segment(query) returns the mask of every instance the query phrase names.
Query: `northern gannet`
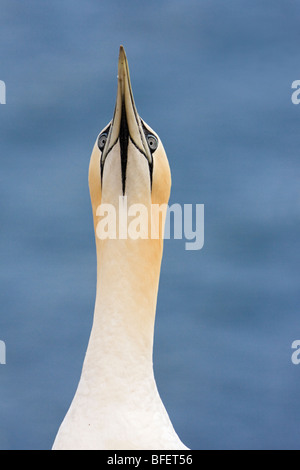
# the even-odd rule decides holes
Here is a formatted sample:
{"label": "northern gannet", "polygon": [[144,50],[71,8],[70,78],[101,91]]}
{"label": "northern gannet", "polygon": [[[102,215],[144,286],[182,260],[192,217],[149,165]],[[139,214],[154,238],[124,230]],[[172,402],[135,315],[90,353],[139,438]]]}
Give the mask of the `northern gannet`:
{"label": "northern gannet", "polygon": [[171,178],[169,164],[162,144],[158,136],[138,115],[132,92],[128,64],[124,49],[121,45],[118,66],[118,86],[116,106],[112,121],[98,136],[91,157],[89,172],[89,183],[96,238],[97,264],[97,290],[93,325],[80,380],[75,396],[55,439],[53,450],[183,450],[188,448],[179,440],[158,392],[153,370],[153,343],[156,306],[163,247],[164,214],[159,223],[159,238],[155,239],[102,239],[97,238],[98,209],[103,204],[112,204],[119,212],[119,198],[127,197],[128,204],[143,204],[151,211],[151,204],[167,204],[170,196]]}

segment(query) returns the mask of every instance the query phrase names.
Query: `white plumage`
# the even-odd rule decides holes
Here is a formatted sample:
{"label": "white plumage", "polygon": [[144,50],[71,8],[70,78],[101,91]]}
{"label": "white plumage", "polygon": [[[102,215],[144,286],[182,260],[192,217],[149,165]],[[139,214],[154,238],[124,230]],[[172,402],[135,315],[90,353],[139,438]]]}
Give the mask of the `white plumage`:
{"label": "white plumage", "polygon": [[[54,450],[102,450],[142,449],[146,450],[173,449],[186,449],[176,433],[158,393],[153,371],[153,340],[156,305],[163,246],[163,232],[164,220],[160,220],[158,239],[114,239],[100,240],[96,235],[97,263],[97,292],[93,326],[78,388],[69,410],[60,428],[53,447]],[[89,181],[94,220],[95,232],[99,221],[97,210],[102,203],[112,204],[119,216],[119,198],[126,196],[128,205],[139,203],[151,210],[151,204],[167,204],[169,198],[171,183],[169,164],[160,139],[139,117],[134,103],[125,51],[121,45],[119,60],[117,102],[113,120],[97,140],[91,157]]]}

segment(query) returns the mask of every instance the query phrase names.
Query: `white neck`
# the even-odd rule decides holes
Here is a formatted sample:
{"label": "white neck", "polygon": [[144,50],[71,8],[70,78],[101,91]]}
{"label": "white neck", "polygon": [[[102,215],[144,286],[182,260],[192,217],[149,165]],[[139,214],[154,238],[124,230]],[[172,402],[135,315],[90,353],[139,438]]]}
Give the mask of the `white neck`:
{"label": "white neck", "polygon": [[83,369],[83,377],[87,380],[97,381],[96,389],[104,399],[105,390],[110,394],[115,393],[119,396],[124,396],[124,387],[128,388],[128,384],[141,384],[153,379],[152,357],[155,316],[162,250],[161,242],[157,240],[135,240],[117,240],[97,241],[98,270],[97,277],[97,292],[93,327]]}
{"label": "white neck", "polygon": [[157,390],[152,363],[154,325],[162,252],[162,240],[117,240],[97,241],[97,258],[98,262],[97,293],[93,326],[80,381],[75,397],[54,444],[54,449],[185,449],[174,430]]}

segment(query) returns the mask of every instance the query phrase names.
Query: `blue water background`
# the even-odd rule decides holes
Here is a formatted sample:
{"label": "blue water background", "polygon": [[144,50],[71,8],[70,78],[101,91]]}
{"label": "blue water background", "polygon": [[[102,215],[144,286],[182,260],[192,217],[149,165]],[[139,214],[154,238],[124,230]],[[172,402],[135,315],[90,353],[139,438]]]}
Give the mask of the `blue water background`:
{"label": "blue water background", "polygon": [[0,449],[49,449],[76,389],[91,326],[95,296],[96,266],[92,218],[87,181],[89,158],[97,134],[112,117],[115,102],[118,48],[123,43],[128,55],[136,103],[141,116],[159,133],[169,156],[173,180],[171,203],[205,203],[205,247],[199,252],[185,251],[185,241],[166,240],[158,303],[154,360],[159,391],[181,440],[194,449],[300,449],[300,368],[291,363],[291,343],[300,338],[300,297],[299,293],[300,239],[300,108],[291,103],[291,82],[300,79],[300,3],[293,0],[154,0],[150,2],[115,0],[54,0],[47,2],[32,0],[0,0],[0,77],[7,85],[7,105],[0,105],[0,307],[0,338],[7,346],[7,365],[0,365]]}

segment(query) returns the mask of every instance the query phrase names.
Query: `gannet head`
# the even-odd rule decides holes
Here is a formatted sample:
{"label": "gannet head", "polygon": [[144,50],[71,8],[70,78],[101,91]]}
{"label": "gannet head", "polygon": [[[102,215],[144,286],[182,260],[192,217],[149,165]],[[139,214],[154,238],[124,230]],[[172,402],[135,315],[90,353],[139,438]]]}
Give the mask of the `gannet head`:
{"label": "gannet head", "polygon": [[98,136],[92,153],[89,172],[89,182],[94,218],[98,207],[103,203],[117,205],[121,196],[127,196],[128,204],[167,204],[169,199],[171,184],[171,175],[167,157],[159,136],[140,118],[136,108],[133,96],[127,58],[123,46],[120,46],[118,69],[118,85],[116,105],[112,121],[102,130]]}

